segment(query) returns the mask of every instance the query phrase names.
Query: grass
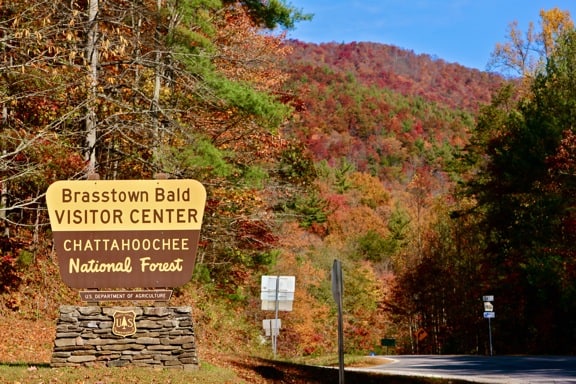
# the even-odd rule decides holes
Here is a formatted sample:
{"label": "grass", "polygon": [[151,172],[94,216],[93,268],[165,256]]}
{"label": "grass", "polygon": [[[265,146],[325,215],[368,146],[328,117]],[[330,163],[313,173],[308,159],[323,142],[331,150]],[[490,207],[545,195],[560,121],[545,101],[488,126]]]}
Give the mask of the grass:
{"label": "grass", "polygon": [[123,384],[138,383],[169,383],[176,384],[199,383],[205,384],[246,383],[235,374],[232,370],[215,366],[207,363],[202,363],[201,369],[191,371],[184,371],[180,369],[125,368],[88,367],[68,368],[51,368],[47,365],[32,366],[16,364],[0,364],[0,384],[55,383],[110,384],[115,383]]}
{"label": "grass", "polygon": [[[199,370],[185,371],[178,369],[161,369],[132,367],[110,368],[101,366],[69,368],[52,368],[47,364],[32,365],[28,364],[0,364],[0,384],[64,383],[69,384],[75,383],[90,384],[137,384],[165,383],[178,384],[198,383],[207,384],[247,384],[251,381],[246,381],[239,377],[235,371],[228,367],[217,366],[203,361]],[[308,357],[289,362],[299,364],[325,366],[338,366],[338,355],[333,355],[312,358]],[[345,355],[345,363],[347,367],[356,366],[367,366],[375,363],[374,358],[362,356],[353,356]],[[385,360],[377,363],[384,364]]]}

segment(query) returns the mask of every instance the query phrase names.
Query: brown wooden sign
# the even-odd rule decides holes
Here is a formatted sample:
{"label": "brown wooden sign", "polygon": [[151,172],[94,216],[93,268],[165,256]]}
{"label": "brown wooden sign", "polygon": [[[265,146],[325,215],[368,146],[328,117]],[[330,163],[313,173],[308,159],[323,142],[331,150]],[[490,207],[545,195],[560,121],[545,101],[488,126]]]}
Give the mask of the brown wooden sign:
{"label": "brown wooden sign", "polygon": [[172,290],[159,290],[120,290],[108,291],[98,290],[80,291],[79,294],[80,298],[84,301],[90,302],[113,301],[149,301],[166,302],[170,300],[172,294]]}
{"label": "brown wooden sign", "polygon": [[49,187],[46,196],[51,225],[62,279],[68,286],[76,288],[172,288],[185,284],[192,276],[206,198],[205,189],[197,180],[101,180],[57,181]]}

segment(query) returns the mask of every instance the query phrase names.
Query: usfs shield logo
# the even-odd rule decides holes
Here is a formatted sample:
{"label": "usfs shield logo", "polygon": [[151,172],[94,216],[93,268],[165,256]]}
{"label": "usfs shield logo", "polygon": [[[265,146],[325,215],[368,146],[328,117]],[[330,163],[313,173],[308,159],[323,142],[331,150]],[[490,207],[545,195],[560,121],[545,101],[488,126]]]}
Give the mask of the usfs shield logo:
{"label": "usfs shield logo", "polygon": [[136,315],[134,311],[116,311],[113,315],[113,322],[112,333],[122,337],[126,337],[132,335],[136,333],[136,323],[135,319]]}

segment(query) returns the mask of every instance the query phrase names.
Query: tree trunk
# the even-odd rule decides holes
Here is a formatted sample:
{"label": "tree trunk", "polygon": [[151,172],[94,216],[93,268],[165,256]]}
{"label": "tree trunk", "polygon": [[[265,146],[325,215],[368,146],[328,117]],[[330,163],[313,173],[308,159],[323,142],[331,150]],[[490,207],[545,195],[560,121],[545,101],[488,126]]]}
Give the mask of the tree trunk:
{"label": "tree trunk", "polygon": [[[161,125],[159,117],[160,112],[159,109],[159,105],[161,86],[162,82],[161,81],[163,69],[162,62],[162,54],[160,40],[162,37],[159,31],[160,25],[160,18],[158,15],[158,24],[156,28],[155,45],[156,43],[155,62],[155,76],[153,96],[151,109],[154,127],[153,157],[154,161],[154,165],[157,169],[157,171],[162,171],[162,163],[161,156],[159,152],[161,139]],[[160,13],[162,5],[162,0],[157,0],[157,12]]]}
{"label": "tree trunk", "polygon": [[98,32],[98,24],[97,20],[99,9],[99,0],[89,0],[88,8],[88,13],[89,17],[88,22],[89,29],[87,38],[86,53],[86,58],[89,65],[90,71],[89,75],[90,79],[90,85],[89,96],[91,99],[87,107],[85,124],[86,130],[86,150],[85,159],[87,164],[86,171],[86,175],[91,175],[96,173],[96,154],[95,150],[97,135],[95,104],[97,95],[98,67],[98,50],[97,46]]}

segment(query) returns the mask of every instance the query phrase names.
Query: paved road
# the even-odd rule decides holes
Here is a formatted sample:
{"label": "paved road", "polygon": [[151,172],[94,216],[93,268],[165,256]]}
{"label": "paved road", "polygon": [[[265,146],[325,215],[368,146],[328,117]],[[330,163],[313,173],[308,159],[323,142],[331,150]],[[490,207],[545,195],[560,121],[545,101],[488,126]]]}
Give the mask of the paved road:
{"label": "paved road", "polygon": [[563,383],[576,383],[576,357],[556,356],[438,356],[382,356],[391,359],[390,363],[369,368],[369,370],[383,373],[461,379],[477,383],[528,384],[535,383],[539,384],[550,383],[558,384]]}

